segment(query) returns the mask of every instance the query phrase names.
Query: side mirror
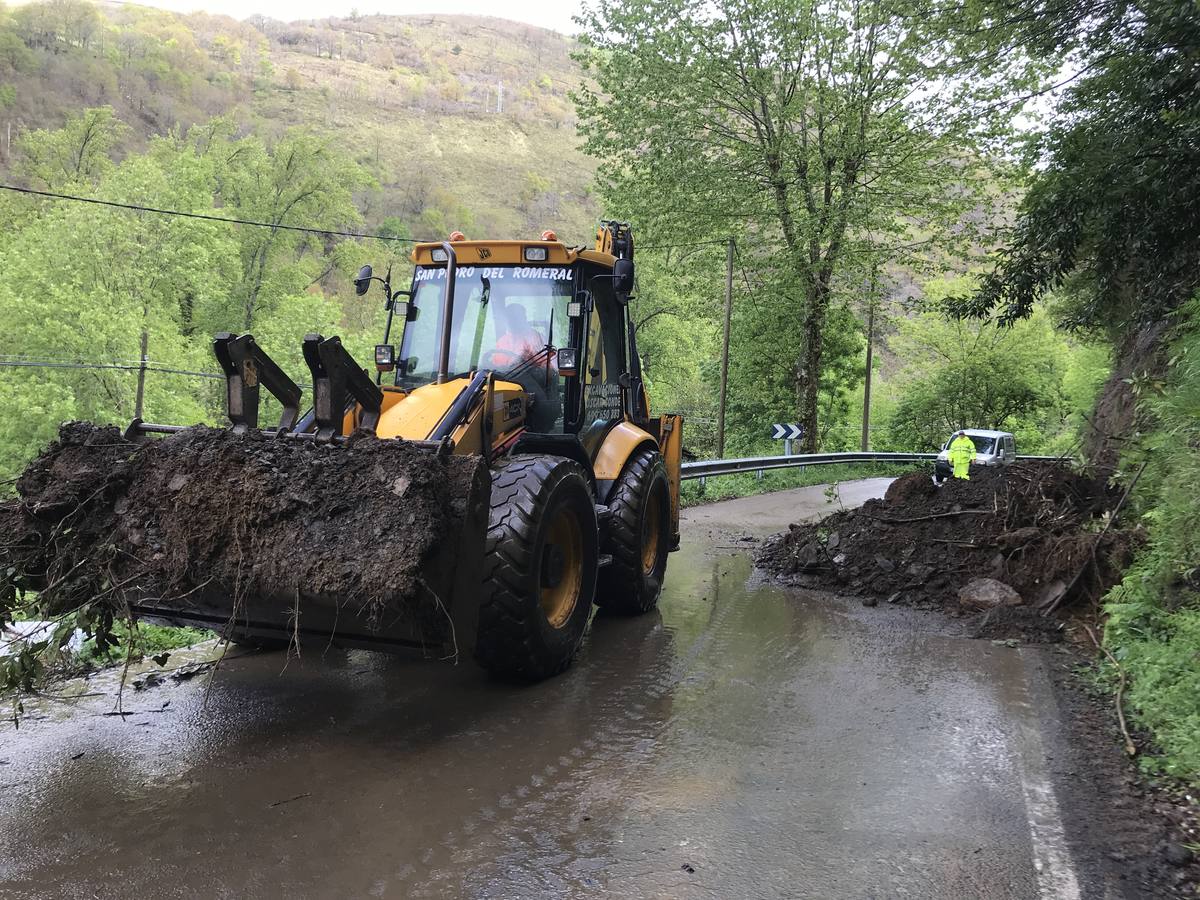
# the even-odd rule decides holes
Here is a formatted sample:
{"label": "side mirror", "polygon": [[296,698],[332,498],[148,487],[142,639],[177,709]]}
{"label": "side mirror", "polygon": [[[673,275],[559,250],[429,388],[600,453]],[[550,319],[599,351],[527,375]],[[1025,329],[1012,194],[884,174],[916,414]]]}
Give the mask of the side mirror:
{"label": "side mirror", "polygon": [[613,278],[614,292],[620,295],[629,295],[633,290],[635,269],[633,259],[619,259],[615,261],[613,272]]}
{"label": "side mirror", "polygon": [[373,269],[369,264],[361,267],[357,275],[354,280],[355,289],[357,296],[362,296],[366,294],[369,288],[370,282],[373,276]]}

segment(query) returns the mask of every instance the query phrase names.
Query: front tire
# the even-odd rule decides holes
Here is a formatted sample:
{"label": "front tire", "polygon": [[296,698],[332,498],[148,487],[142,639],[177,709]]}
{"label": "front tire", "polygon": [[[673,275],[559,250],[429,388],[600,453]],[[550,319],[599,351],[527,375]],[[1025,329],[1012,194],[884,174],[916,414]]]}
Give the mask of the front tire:
{"label": "front tire", "polygon": [[655,449],[641,449],[631,457],[613,488],[609,503],[610,517],[604,552],[612,555],[612,562],[601,570],[596,603],[606,611],[624,615],[644,614],[656,606],[661,592],[670,547],[671,515],[669,483],[661,454]]}
{"label": "front tire", "polygon": [[598,560],[598,533],[593,495],[585,473],[577,463],[559,456],[517,454],[493,473],[489,525],[485,544],[484,577],[475,653],[478,663],[497,676],[528,681],[542,680],[567,669],[577,651],[589,621],[595,591]]}

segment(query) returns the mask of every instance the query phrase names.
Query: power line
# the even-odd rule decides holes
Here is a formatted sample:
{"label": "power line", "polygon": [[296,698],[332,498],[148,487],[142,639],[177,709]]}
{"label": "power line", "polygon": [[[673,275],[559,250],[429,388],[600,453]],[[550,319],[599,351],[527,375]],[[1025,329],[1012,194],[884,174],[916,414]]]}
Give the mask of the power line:
{"label": "power line", "polygon": [[425,242],[418,239],[394,237],[370,233],[343,231],[293,225],[277,224],[199,213],[186,212],[59,193],[19,187],[0,183],[0,190],[58,200],[90,204],[131,211],[256,227],[291,231],[312,234],[415,244]]}
{"label": "power line", "polygon": [[155,372],[224,380],[225,376],[219,373],[201,372],[151,365],[143,366],[136,364],[71,362],[47,360],[0,360],[0,367],[27,368],[49,368],[83,370],[104,370],[139,371],[143,369],[148,372]]}
{"label": "power line", "polygon": [[[55,200],[83,203],[130,211],[271,229],[282,230],[311,234],[414,244],[432,242],[427,239],[402,238],[370,233],[326,229],[304,226],[270,223],[209,214],[188,212],[101,199],[19,187],[14,185],[0,184],[0,190]],[[635,250],[645,252],[727,244],[726,239],[662,244],[641,247],[635,245]]]}

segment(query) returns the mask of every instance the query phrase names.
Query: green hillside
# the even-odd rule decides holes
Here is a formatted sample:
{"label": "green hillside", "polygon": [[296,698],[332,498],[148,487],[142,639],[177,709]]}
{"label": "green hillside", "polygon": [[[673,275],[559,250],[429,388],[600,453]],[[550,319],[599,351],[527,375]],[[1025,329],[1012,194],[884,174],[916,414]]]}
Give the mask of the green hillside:
{"label": "green hillside", "polygon": [[219,116],[233,117],[242,132],[273,140],[292,127],[330,137],[373,176],[378,186],[356,198],[368,228],[397,217],[411,235],[441,237],[450,227],[501,236],[552,227],[581,240],[590,234],[597,210],[588,193],[595,165],[579,152],[569,92],[579,79],[568,38],[555,32],[503,20],[443,16],[334,18],[317,23],[285,23],[263,19],[246,22],[203,14],[181,15],[129,5],[98,6],[78,0],[56,0],[0,10],[0,169],[19,167],[21,136],[33,129],[57,128],[82,107],[110,106],[131,129],[116,155],[142,149],[149,139]]}

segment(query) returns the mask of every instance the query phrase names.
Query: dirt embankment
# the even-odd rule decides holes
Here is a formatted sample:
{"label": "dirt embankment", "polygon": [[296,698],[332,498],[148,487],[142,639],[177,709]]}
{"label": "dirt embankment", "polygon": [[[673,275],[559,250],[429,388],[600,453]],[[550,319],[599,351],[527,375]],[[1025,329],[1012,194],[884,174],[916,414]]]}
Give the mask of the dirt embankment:
{"label": "dirt embankment", "polygon": [[938,488],[927,474],[914,473],[894,481],[883,500],[870,500],[859,509],[837,512],[817,524],[797,525],[763,543],[756,562],[786,583],[863,596],[869,605],[879,600],[981,615],[974,632],[981,637],[1051,641],[1059,639],[1060,623],[1048,614],[1082,600],[1094,600],[1113,582],[1126,558],[1128,538],[1103,530],[1103,517],[1116,499],[1101,483],[1056,464],[1025,462],[1005,468],[973,468],[970,481],[952,480]]}
{"label": "dirt embankment", "polygon": [[254,433],[240,437],[229,431],[199,427],[160,439],[127,441],[117,429],[76,422],[63,425],[58,439],[28,467],[17,483],[19,499],[0,505],[0,526],[7,537],[0,551],[0,572],[8,570],[8,585],[39,590],[48,615],[98,603],[119,614],[140,598],[183,598],[209,585],[227,591],[231,604],[260,592],[334,596],[350,612],[374,622],[390,610],[405,613],[408,605],[437,610],[424,594],[421,565],[450,534],[481,474],[479,459],[438,455],[401,442],[356,435],[344,444],[324,445]]}

